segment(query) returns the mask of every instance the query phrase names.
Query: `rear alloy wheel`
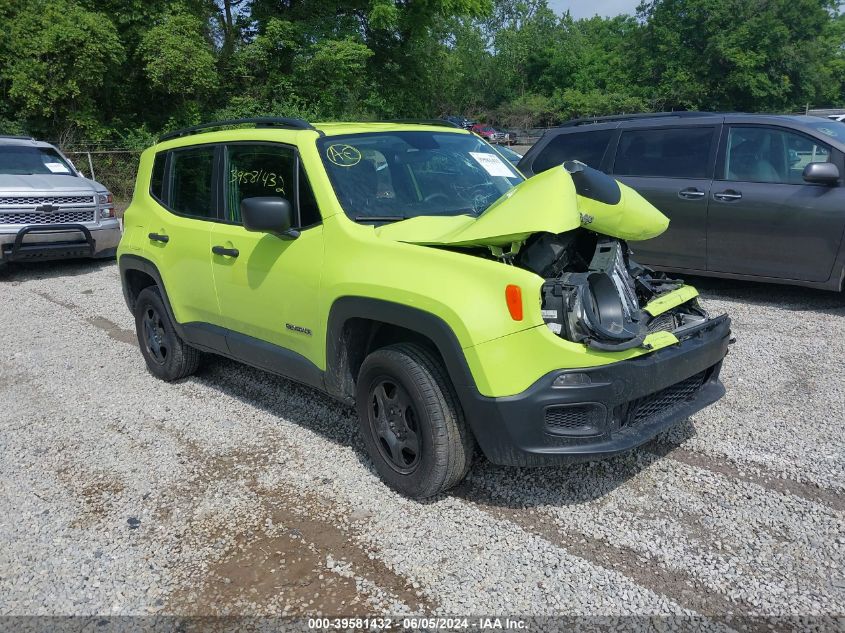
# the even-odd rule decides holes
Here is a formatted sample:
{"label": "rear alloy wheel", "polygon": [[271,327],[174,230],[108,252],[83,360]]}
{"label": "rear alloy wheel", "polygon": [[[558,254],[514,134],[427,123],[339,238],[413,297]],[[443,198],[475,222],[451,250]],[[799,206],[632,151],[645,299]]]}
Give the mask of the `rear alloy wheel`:
{"label": "rear alloy wheel", "polygon": [[134,312],[136,324],[136,331],[140,348],[149,370],[152,374],[166,381],[174,381],[195,373],[200,361],[200,352],[183,341],[176,332],[157,287],[152,286],[142,289],[136,300]]}
{"label": "rear alloy wheel", "polygon": [[448,489],[463,479],[471,463],[474,441],[467,427],[450,382],[438,358],[423,347],[413,344],[397,344],[377,350],[365,358],[357,382],[357,406],[363,439],[375,467],[383,480],[396,490],[410,497],[425,498]]}

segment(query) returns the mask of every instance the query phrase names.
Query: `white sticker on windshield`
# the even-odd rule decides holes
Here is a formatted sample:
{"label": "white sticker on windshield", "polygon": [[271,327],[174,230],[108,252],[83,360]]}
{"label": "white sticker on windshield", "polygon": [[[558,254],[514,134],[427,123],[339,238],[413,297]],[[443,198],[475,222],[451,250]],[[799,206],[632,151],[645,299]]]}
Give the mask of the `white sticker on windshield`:
{"label": "white sticker on windshield", "polygon": [[517,177],[514,173],[497,155],[479,152],[470,152],[470,155],[486,170],[489,175],[512,178]]}
{"label": "white sticker on windshield", "polygon": [[53,162],[49,162],[44,165],[53,173],[70,173],[69,169],[65,165],[61,163]]}

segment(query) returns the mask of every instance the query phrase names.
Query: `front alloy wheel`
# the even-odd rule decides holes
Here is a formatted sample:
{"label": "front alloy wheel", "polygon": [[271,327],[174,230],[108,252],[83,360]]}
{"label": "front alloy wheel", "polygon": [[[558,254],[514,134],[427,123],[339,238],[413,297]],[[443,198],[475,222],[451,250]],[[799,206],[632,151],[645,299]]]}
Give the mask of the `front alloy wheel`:
{"label": "front alloy wheel", "polygon": [[463,479],[470,465],[474,449],[474,439],[467,427],[452,385],[439,357],[433,350],[411,343],[399,343],[375,350],[365,358],[356,380],[356,401],[363,440],[375,468],[383,480],[396,490],[410,497],[421,498],[432,496],[450,488]]}
{"label": "front alloy wheel", "polygon": [[417,419],[413,404],[406,390],[393,379],[382,377],[371,387],[369,402],[369,423],[373,434],[377,440],[380,453],[389,464],[400,473],[407,474],[413,471],[418,465],[420,456],[420,444]]}

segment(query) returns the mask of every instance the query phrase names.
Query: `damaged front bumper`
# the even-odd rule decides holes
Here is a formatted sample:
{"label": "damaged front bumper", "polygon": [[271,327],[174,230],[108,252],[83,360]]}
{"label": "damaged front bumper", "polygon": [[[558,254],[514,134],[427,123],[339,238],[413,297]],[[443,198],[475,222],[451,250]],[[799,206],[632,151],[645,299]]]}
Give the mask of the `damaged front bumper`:
{"label": "damaged front bumper", "polygon": [[[530,466],[590,460],[623,452],[646,442],[659,432],[718,400],[726,392],[719,379],[722,360],[727,353],[730,336],[730,319],[724,314],[685,332],[679,343],[638,357],[595,367],[554,371],[545,375],[524,391],[512,396],[493,398],[483,396],[472,386],[459,387],[459,395],[469,422],[483,452],[490,461],[501,465]],[[556,380],[566,386],[553,386]],[[570,375],[569,379],[558,379],[563,375]]]}

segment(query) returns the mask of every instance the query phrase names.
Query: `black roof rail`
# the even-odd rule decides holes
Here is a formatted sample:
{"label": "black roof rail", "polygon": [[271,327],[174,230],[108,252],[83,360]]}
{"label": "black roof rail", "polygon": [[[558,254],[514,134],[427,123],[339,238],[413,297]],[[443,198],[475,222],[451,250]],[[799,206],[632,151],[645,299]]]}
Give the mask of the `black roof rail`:
{"label": "black roof rail", "polygon": [[197,125],[173,131],[165,134],[159,137],[159,142],[185,136],[213,128],[240,125],[251,124],[257,127],[278,127],[290,129],[311,130],[317,130],[311,124],[304,120],[296,118],[270,117],[254,117],[252,118],[231,119],[211,122]]}
{"label": "black roof rail", "polygon": [[379,121],[382,123],[409,124],[428,125],[435,126],[448,127],[462,129],[456,124],[450,121],[443,119],[392,119],[394,120]]}
{"label": "black roof rail", "polygon": [[570,127],[600,123],[618,122],[644,119],[661,118],[676,118],[699,117],[713,116],[719,114],[714,112],[692,111],[679,111],[673,112],[638,113],[623,115],[615,115],[577,118],[566,122],[556,127]]}

